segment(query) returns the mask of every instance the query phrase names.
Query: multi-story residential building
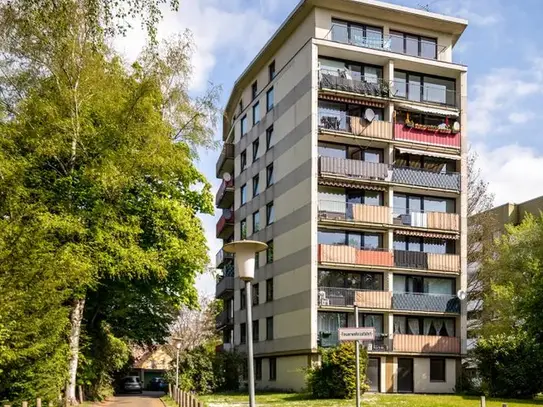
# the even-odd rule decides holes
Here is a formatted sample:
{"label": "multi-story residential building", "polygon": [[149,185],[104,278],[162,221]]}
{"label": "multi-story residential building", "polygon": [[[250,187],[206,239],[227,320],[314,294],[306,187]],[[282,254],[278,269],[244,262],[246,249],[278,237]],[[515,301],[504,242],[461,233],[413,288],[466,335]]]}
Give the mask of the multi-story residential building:
{"label": "multi-story residential building", "polygon": [[[373,392],[453,392],[466,346],[466,304],[455,295],[466,288],[466,115],[467,67],[452,62],[452,50],[468,23],[463,20],[372,0],[302,0],[235,83],[224,115],[224,144],[217,166],[217,178],[229,173],[217,195],[217,204],[224,212],[217,225],[217,236],[227,241],[247,238],[268,243],[269,249],[257,256],[253,321],[246,321],[243,283],[232,277],[231,261],[220,252],[216,263],[229,271],[217,286],[217,295],[225,300],[225,313],[218,318],[227,344],[244,351],[247,340],[254,340],[256,388],[301,389],[304,385],[304,369],[318,361],[318,348],[337,345],[337,328],[354,325],[353,303],[359,303],[361,325],[375,327],[378,337],[369,347],[368,381]],[[246,339],[246,324],[253,324],[253,338]]]}

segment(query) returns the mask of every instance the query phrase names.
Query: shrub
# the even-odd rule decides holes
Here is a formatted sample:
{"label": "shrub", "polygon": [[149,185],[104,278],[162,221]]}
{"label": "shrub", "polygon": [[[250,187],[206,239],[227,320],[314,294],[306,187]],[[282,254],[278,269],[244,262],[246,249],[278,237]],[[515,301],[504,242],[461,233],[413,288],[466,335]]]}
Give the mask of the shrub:
{"label": "shrub", "polygon": [[499,334],[486,338],[481,338],[478,342],[474,352],[482,382],[482,391],[491,396],[509,398],[532,398],[543,390],[543,376],[539,374],[543,369],[543,346],[524,332],[519,332],[512,335]]}
{"label": "shrub", "polygon": [[180,356],[180,361],[179,368],[180,374],[179,379],[180,387],[185,391],[192,391],[201,394],[212,393],[215,389],[216,385],[213,368],[213,362],[216,354],[215,351],[216,342],[210,340],[209,342],[188,351]]}
{"label": "shrub", "polygon": [[[356,391],[356,374],[355,347],[354,343],[349,342],[330,349],[325,349],[321,351],[321,365],[309,369],[307,377],[307,387],[312,396],[319,399],[328,398],[346,399],[355,397]],[[369,387],[365,384],[365,375],[367,363],[367,351],[361,347],[360,350],[360,369],[361,391],[362,393]]]}
{"label": "shrub", "polygon": [[244,357],[236,351],[231,351],[229,352],[220,352],[216,354],[214,364],[215,386],[217,391],[238,391],[240,388],[240,378],[243,365],[246,361]]}

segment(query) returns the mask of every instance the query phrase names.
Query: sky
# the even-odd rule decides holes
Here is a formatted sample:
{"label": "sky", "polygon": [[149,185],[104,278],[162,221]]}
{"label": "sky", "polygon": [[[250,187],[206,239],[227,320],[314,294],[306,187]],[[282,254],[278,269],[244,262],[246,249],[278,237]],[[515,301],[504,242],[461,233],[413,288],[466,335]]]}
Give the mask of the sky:
{"label": "sky", "polygon": [[[520,202],[543,195],[543,126],[538,126],[539,114],[543,114],[543,38],[540,34],[543,0],[387,0],[391,3],[417,8],[428,7],[430,11],[468,19],[469,26],[453,51],[454,62],[468,65],[468,130],[470,146],[479,156],[477,163],[495,198],[496,206],[508,202]],[[196,46],[192,61],[194,68],[191,91],[195,95],[202,94],[210,83],[222,86],[221,106],[225,106],[234,82],[248,64],[297,4],[299,0],[181,0],[177,14],[166,9],[158,30],[159,38],[167,38],[186,29],[192,32]],[[115,47],[129,59],[135,58],[146,40],[140,29],[135,29],[116,41]],[[220,180],[215,179],[215,164],[219,155],[218,151],[200,151],[198,167],[212,184],[214,195],[220,185]],[[212,263],[222,243],[215,238],[215,228],[219,215],[202,217]],[[215,283],[212,275],[207,274],[198,279],[197,286],[201,294],[214,295]],[[217,140],[221,139],[222,129],[217,128]]]}

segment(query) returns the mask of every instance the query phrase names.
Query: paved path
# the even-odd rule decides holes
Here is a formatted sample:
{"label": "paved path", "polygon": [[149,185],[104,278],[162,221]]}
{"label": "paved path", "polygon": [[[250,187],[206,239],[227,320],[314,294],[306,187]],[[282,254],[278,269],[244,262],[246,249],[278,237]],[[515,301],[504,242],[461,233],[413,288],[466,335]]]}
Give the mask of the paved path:
{"label": "paved path", "polygon": [[134,394],[120,395],[116,396],[107,403],[106,407],[164,407],[163,403],[159,398],[165,393],[161,392],[145,392],[142,394]]}

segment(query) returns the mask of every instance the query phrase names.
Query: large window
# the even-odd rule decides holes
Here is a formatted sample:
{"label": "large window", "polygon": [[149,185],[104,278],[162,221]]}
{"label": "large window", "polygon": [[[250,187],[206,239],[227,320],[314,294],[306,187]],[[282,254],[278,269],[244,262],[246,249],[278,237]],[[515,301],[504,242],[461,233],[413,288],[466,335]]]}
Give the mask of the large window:
{"label": "large window", "polygon": [[339,144],[329,143],[321,143],[318,144],[318,152],[319,156],[358,160],[367,162],[382,163],[384,159],[384,153],[382,149],[363,147],[348,146]]}
{"label": "large window", "polygon": [[354,204],[361,204],[373,206],[382,206],[384,199],[384,195],[382,191],[365,190],[355,190],[346,194],[347,203]]}
{"label": "large window", "polygon": [[347,272],[332,270],[319,270],[318,276],[318,287],[328,287],[343,288],[358,289],[379,291],[383,291],[383,276],[381,273],[359,272],[361,273],[353,272]]}
{"label": "large window", "polygon": [[326,75],[338,76],[346,79],[376,84],[381,81],[383,72],[382,67],[378,66],[368,65],[357,62],[344,61],[324,58],[319,58],[319,62],[321,74]]}
{"label": "large window", "polygon": [[370,123],[363,119],[366,111],[369,107],[374,112],[375,116],[373,120],[381,121],[384,120],[384,110],[381,108],[367,106],[325,101],[320,100],[318,108],[319,112],[319,126],[324,129],[349,131],[357,133],[364,129]]}
{"label": "large window", "polygon": [[394,250],[404,251],[421,252],[437,254],[455,254],[455,241],[446,239],[428,238],[413,236],[394,235]]}
{"label": "large window", "polygon": [[430,358],[430,382],[446,382],[446,358]]}
{"label": "large window", "polygon": [[415,35],[394,31],[390,31],[390,47],[391,51],[430,59],[437,59],[437,39]]}
{"label": "large window", "polygon": [[395,166],[422,169],[438,173],[451,173],[456,171],[456,161],[433,157],[406,153],[400,153],[397,149],[395,152]]}
{"label": "large window", "polygon": [[383,237],[383,233],[366,233],[344,232],[338,231],[318,230],[318,244],[337,245],[346,245],[360,249],[375,249],[382,248]]}
{"label": "large window", "polygon": [[393,214],[398,215],[409,214],[413,212],[431,212],[452,213],[456,213],[456,200],[449,198],[444,198],[424,196],[395,193],[393,203]]}
{"label": "large window", "polygon": [[393,286],[394,292],[403,293],[421,293],[434,294],[453,295],[455,291],[455,280],[448,278],[427,277],[419,276],[411,276],[394,274],[393,279]]}
{"label": "large window", "polygon": [[434,103],[452,106],[456,105],[455,83],[454,79],[440,78],[398,71],[394,71],[394,96],[407,99],[413,101]]}
{"label": "large window", "polygon": [[455,320],[451,318],[427,317],[409,316],[394,316],[393,323],[393,329],[395,334],[419,335],[438,336],[442,336],[451,337],[455,336]]}
{"label": "large window", "polygon": [[332,21],[332,41],[350,44],[358,46],[374,48],[383,48],[383,32],[381,27],[374,27],[366,25],[334,19]]}
{"label": "large window", "polygon": [[[324,312],[318,312],[318,332],[325,332],[336,333],[339,328],[348,327],[355,327],[354,314],[352,313]],[[359,326],[364,327],[374,327],[377,335],[383,334],[383,314],[371,314],[359,313]]]}

